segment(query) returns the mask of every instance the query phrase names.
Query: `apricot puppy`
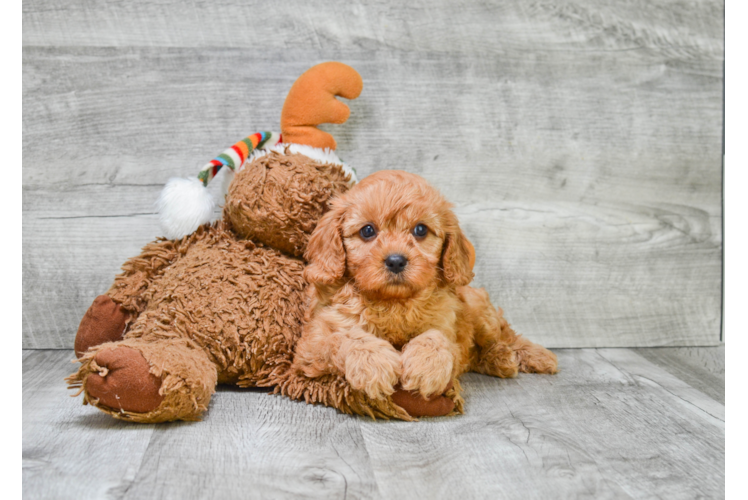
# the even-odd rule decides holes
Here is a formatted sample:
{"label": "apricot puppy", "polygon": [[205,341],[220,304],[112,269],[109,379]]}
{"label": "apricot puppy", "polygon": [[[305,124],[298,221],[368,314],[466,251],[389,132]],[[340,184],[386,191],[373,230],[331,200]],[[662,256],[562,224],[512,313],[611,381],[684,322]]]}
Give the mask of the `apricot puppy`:
{"label": "apricot puppy", "polygon": [[551,374],[557,372],[557,358],[552,352],[517,335],[502,316],[502,311],[492,305],[485,290],[467,286],[472,280],[470,247],[448,202],[420,176],[401,171],[381,171],[371,175],[331,203],[331,209],[322,218],[311,236],[305,256],[310,263],[303,272],[312,295],[301,337],[296,347],[294,368],[309,377],[336,374],[343,375],[354,389],[362,391],[372,398],[383,398],[392,394],[398,384],[427,398],[444,392],[452,380],[467,370],[500,377],[514,377],[519,371]]}

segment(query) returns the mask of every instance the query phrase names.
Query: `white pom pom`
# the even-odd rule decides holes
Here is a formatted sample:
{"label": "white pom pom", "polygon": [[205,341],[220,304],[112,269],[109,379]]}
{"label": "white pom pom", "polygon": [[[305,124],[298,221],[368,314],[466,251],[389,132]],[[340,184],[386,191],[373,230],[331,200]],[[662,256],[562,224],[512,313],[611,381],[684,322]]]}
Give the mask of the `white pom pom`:
{"label": "white pom pom", "polygon": [[201,225],[211,221],[215,203],[214,199],[198,178],[185,179],[181,178],[171,178],[160,194],[157,205],[161,227],[165,237],[169,239],[178,239],[192,233]]}

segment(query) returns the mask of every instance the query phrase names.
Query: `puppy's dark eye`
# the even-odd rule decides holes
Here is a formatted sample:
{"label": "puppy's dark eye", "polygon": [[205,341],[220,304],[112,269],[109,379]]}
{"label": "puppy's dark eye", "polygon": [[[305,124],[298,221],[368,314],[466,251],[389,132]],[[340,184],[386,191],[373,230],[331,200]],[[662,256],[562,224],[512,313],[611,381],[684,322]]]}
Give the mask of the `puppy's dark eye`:
{"label": "puppy's dark eye", "polygon": [[424,224],[420,223],[418,224],[417,224],[413,230],[413,235],[418,238],[424,238],[428,233],[428,229]]}
{"label": "puppy's dark eye", "polygon": [[369,224],[366,225],[360,229],[359,233],[361,237],[365,240],[369,240],[373,239],[376,235],[376,231],[373,225]]}

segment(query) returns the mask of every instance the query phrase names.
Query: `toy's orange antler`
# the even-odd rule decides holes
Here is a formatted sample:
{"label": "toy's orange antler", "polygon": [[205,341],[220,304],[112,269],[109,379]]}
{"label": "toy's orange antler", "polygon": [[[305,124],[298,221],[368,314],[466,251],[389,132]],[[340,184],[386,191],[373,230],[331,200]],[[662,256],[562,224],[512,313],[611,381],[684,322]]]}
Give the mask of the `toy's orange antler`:
{"label": "toy's orange antler", "polygon": [[340,96],[350,100],[360,96],[363,86],[362,77],[351,67],[339,62],[327,62],[312,67],[300,76],[292,86],[285,101],[281,115],[281,130],[283,142],[301,144],[322,148],[336,149],[336,142],[331,135],[316,128],[320,123],[343,123],[348,119],[350,111],[347,105],[334,98]]}

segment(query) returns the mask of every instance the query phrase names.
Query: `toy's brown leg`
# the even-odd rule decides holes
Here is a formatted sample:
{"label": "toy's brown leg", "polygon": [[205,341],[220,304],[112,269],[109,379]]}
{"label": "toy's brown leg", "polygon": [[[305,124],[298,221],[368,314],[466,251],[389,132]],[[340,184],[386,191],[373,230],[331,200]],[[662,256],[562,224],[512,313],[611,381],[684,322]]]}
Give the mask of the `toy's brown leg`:
{"label": "toy's brown leg", "polygon": [[147,423],[181,420],[198,420],[206,410],[217,381],[217,370],[204,351],[185,339],[167,339],[130,338],[117,342],[106,343],[92,348],[79,359],[81,365],[78,372],[67,378],[70,388],[79,388],[84,394],[84,404],[91,404],[119,419]]}
{"label": "toy's brown leg", "polygon": [[461,413],[464,401],[460,395],[459,381],[455,380],[448,387],[444,394],[427,400],[417,393],[398,389],[389,397],[381,399],[371,399],[362,391],[354,391],[341,375],[327,375],[315,378],[309,378],[293,369],[286,369],[262,385],[276,386],[276,391],[293,399],[304,400],[308,403],[319,403],[336,408],[345,413],[353,413],[374,418],[395,419],[411,421],[418,417],[451,415]]}
{"label": "toy's brown leg", "polygon": [[162,403],[163,397],[160,393],[162,382],[161,378],[150,373],[150,366],[148,362],[138,350],[128,347],[114,344],[114,348],[101,350],[95,355],[91,364],[94,370],[88,376],[86,382],[86,392],[89,397],[97,400],[101,404],[111,408],[129,412],[146,413],[153,411]]}
{"label": "toy's brown leg", "polygon": [[123,266],[123,273],[118,275],[107,293],[96,298],[82,319],[76,337],[74,347],[76,356],[80,358],[90,348],[104,343],[122,340],[127,326],[146,306],[145,293],[153,279],[157,275],[180,255],[178,249],[183,242],[160,240],[147,245],[142,249],[141,254],[128,260]]}
{"label": "toy's brown leg", "polygon": [[79,326],[74,343],[75,354],[79,358],[90,348],[108,342],[118,341],[123,338],[128,322],[132,319],[130,314],[106,295],[101,295],[96,298],[83,317]]}
{"label": "toy's brown leg", "polygon": [[437,395],[427,399],[416,391],[407,391],[399,388],[391,395],[391,399],[408,413],[411,417],[431,417],[444,416],[455,410],[455,403],[453,399],[446,395],[453,389],[454,383],[450,382],[443,395]]}

